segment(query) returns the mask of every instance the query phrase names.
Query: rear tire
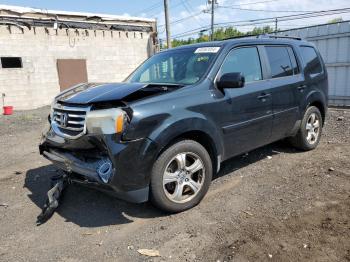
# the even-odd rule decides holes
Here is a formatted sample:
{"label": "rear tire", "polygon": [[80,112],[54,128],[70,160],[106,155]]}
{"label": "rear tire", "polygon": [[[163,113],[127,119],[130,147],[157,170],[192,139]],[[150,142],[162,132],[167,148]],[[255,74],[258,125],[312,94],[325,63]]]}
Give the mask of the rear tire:
{"label": "rear tire", "polygon": [[191,208],[195,206],[200,202],[207,192],[212,179],[212,161],[206,149],[200,144],[192,140],[184,140],[174,144],[165,150],[158,158],[154,164],[151,175],[150,196],[152,203],[159,208],[165,211],[173,213],[180,212]]}
{"label": "rear tire", "polygon": [[319,143],[321,137],[322,131],[322,125],[323,121],[322,116],[318,108],[314,106],[310,106],[306,111],[302,120],[301,125],[299,129],[297,134],[289,139],[292,145],[297,148],[302,150],[307,151],[315,149]]}

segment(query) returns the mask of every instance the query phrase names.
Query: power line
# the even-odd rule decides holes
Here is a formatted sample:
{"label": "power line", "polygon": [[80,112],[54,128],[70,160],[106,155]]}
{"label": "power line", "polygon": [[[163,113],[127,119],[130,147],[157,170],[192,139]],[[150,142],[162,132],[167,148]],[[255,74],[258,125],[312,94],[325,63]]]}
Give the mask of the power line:
{"label": "power line", "polygon": [[[191,11],[187,5],[187,2],[185,0],[181,0],[181,2],[183,6],[187,11],[187,12],[191,15],[189,16],[194,18],[196,16],[193,16],[193,12]],[[201,25],[200,24],[198,20],[197,21],[196,19],[197,24]]]}
{"label": "power line", "polygon": [[[190,15],[176,20],[171,21],[170,24],[174,25],[184,21],[193,18],[197,18],[195,17],[199,16],[204,13],[205,10],[202,10],[198,12],[194,13],[190,11],[188,7],[191,7],[192,11],[193,9],[186,0],[182,0],[183,6],[185,7],[187,11]],[[160,24],[162,25],[158,25],[158,28],[164,27],[166,25],[164,24]],[[205,21],[199,17],[203,22],[207,22]]]}
{"label": "power line", "polygon": [[162,1],[159,1],[159,2],[152,5],[146,8],[134,13],[136,15],[142,13],[147,13],[155,9],[155,8],[162,7]]}
{"label": "power line", "polygon": [[[265,18],[249,20],[231,21],[233,22],[217,23],[214,25],[217,27],[227,27],[231,25],[241,26],[250,25],[255,25],[274,22],[276,18],[277,18],[279,22],[295,20],[302,19],[317,17],[322,16],[326,16],[336,14],[346,13],[350,12],[350,8],[342,8],[344,9],[339,9],[325,10],[309,12],[299,14],[283,16]],[[173,36],[173,38],[177,38],[194,34],[195,33],[205,30],[209,30],[211,26],[203,26],[198,28],[197,28],[180,33]]]}
{"label": "power line", "polygon": [[[156,9],[161,8],[163,4],[162,1],[159,1],[159,2],[152,5],[137,12],[134,12],[133,15],[137,15],[141,13],[149,14],[150,16],[154,14],[156,14]],[[261,1],[244,3],[230,6],[233,7],[237,7],[241,6],[254,4],[267,3],[272,2],[279,1],[281,0],[264,0],[266,1]],[[187,3],[189,7],[191,7],[188,2],[186,2],[188,0],[181,0],[180,2],[174,5],[170,5],[170,6],[172,9],[181,5],[185,5],[184,6],[190,14],[191,12],[190,10],[189,12],[187,5],[186,7],[186,3]],[[164,12],[162,9],[161,13]]]}
{"label": "power line", "polygon": [[[271,12],[276,12],[280,13],[287,12],[299,13],[304,12],[312,12],[314,11],[304,10],[294,11],[288,10],[290,11],[278,10],[263,10],[249,9],[233,8],[229,8],[231,9],[249,11],[254,11]],[[203,9],[202,11],[196,13],[177,20],[172,21],[169,23],[173,25],[198,16],[204,13],[205,13]],[[158,27],[163,27],[166,25],[164,24],[160,24],[162,25],[158,25]],[[230,7],[226,7],[220,6],[217,8],[228,8]]]}
{"label": "power line", "polygon": [[[183,0],[183,1],[185,4],[186,5],[192,10],[192,15],[194,11],[195,12],[194,8],[192,6],[189,1],[190,0]],[[198,22],[198,19],[202,21],[203,22],[207,22],[205,21],[200,17],[197,18],[197,16],[193,16]]]}
{"label": "power line", "polygon": [[[136,15],[141,13],[148,14],[150,16],[152,16],[154,14],[160,14],[164,12],[164,10],[159,11],[159,10],[156,9],[163,8],[163,1],[161,0],[159,2],[152,5],[148,7],[132,14]],[[181,1],[179,3],[172,5],[169,6],[172,8],[174,8],[180,6],[182,4]]]}
{"label": "power line", "polygon": [[[164,10],[159,11],[155,10],[151,11],[147,14],[150,16],[157,15],[162,15],[163,12],[164,14]],[[170,3],[169,8],[173,9],[172,10],[180,6],[181,4],[182,6],[182,4],[181,0],[179,0],[181,1],[176,4],[170,5],[173,3]]]}
{"label": "power line", "polygon": [[350,12],[350,8],[344,8],[342,9],[335,9],[327,10],[313,11],[299,14],[282,16],[276,17],[263,18],[259,19],[247,20],[240,21],[226,22],[218,23],[215,25],[225,25],[234,24],[242,22],[251,22],[269,20],[273,20],[276,18],[280,21],[286,21],[293,20],[293,18],[298,19],[303,18],[305,15],[305,18],[319,16],[324,16],[328,15],[345,13]]}
{"label": "power line", "polygon": [[276,10],[258,9],[240,8],[233,7],[229,6],[218,6],[218,8],[222,8],[229,9],[245,11],[260,12],[274,12],[283,13],[281,12],[288,13],[293,13],[308,12],[312,12],[314,11],[306,10]]}
{"label": "power line", "polygon": [[[189,19],[200,15],[203,14],[203,11],[200,11],[200,12],[193,14],[189,16],[187,16],[183,18],[176,20],[171,21],[170,24],[174,25]],[[166,25],[164,24],[160,25],[157,27],[163,27]]]}
{"label": "power line", "polygon": [[238,7],[246,5],[257,4],[266,3],[279,1],[281,0],[267,0],[265,1],[251,2],[238,4],[234,5],[229,5],[232,7]]}
{"label": "power line", "polygon": [[[270,10],[259,10],[251,9],[235,8],[235,6],[249,5],[254,4],[265,3],[270,2],[281,1],[279,0],[269,0],[265,1],[262,1],[246,3],[241,4],[237,5],[227,6],[217,6],[217,8],[224,8],[241,10],[252,11],[259,11],[270,12]],[[191,12],[185,4],[185,2],[186,1],[182,0],[183,4],[186,9],[190,14],[190,15],[177,20],[171,21],[170,24],[174,25],[189,19],[198,17],[199,16],[204,13],[208,13],[207,10],[202,10],[196,13],[191,13]],[[307,10],[299,11],[277,11],[275,10],[271,12],[312,12],[310,11],[305,11]],[[166,24],[162,24],[157,26],[160,28],[166,26],[164,25]],[[201,20],[205,22],[204,20],[199,17]]]}

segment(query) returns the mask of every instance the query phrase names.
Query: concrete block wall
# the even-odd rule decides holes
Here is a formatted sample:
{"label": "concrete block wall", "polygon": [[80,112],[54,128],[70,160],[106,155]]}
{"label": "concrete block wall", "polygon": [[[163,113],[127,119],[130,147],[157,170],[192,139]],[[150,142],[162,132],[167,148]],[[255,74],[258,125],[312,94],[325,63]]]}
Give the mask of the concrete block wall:
{"label": "concrete block wall", "polygon": [[23,68],[6,69],[0,67],[0,93],[6,93],[5,104],[14,106],[15,110],[33,109],[50,104],[54,96],[60,92],[57,68],[57,59],[86,59],[88,78],[88,82],[118,82],[124,79],[143,61],[150,55],[150,33],[144,32],[134,32],[73,29],[61,29],[55,30],[51,28],[47,29],[40,27],[22,30],[13,26],[9,27],[0,25],[0,57],[22,57]]}

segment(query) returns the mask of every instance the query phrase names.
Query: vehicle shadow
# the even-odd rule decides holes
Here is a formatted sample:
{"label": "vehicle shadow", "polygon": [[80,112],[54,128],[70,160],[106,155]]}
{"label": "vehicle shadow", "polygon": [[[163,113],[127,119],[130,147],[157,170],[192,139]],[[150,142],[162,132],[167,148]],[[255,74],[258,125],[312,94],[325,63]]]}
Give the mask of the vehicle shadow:
{"label": "vehicle shadow", "polygon": [[240,155],[229,159],[222,162],[220,170],[212,179],[216,179],[226,175],[235,171],[251,164],[267,158],[268,156],[272,157],[281,153],[285,153],[289,154],[296,153],[300,153],[303,151],[300,151],[291,146],[287,141],[283,140],[276,142],[259,148],[251,151],[245,154]]}
{"label": "vehicle shadow", "polygon": [[[82,186],[74,185],[69,185],[66,189],[61,200],[61,203],[56,212],[68,222],[72,222],[82,227],[97,227],[121,224],[125,224],[133,222],[133,218],[151,218],[169,215],[153,207],[150,203],[136,204],[129,203],[115,198],[96,190]],[[298,151],[288,146],[283,142],[278,142],[252,151],[247,154],[238,156],[225,161],[222,165],[220,172],[213,178],[216,179],[248,165],[264,159],[268,156],[272,156],[281,153],[297,153]],[[50,178],[60,172],[52,165],[47,165],[27,171],[24,186],[29,189],[31,193],[28,197],[40,208],[44,205],[50,185]]]}
{"label": "vehicle shadow", "polygon": [[[60,201],[60,204],[56,211],[62,217],[68,222],[72,222],[82,227],[97,227],[121,224],[125,224],[133,222],[133,218],[147,218],[160,217],[166,215],[159,210],[153,207],[150,203],[136,204],[130,203],[114,198],[109,195],[93,189],[79,185],[71,184],[65,190]],[[31,193],[27,196],[41,209],[45,203],[47,196],[47,192],[50,188],[50,178],[60,172],[52,165],[47,165],[27,171],[25,181],[24,187],[28,188]]]}

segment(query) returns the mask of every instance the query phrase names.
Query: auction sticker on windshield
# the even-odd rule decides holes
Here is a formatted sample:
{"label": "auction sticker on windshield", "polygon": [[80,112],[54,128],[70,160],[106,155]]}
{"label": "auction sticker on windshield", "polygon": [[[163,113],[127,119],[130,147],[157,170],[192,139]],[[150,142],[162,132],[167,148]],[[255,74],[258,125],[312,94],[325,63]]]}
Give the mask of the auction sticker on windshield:
{"label": "auction sticker on windshield", "polygon": [[194,53],[217,53],[219,51],[220,47],[200,47],[202,48],[197,48]]}

